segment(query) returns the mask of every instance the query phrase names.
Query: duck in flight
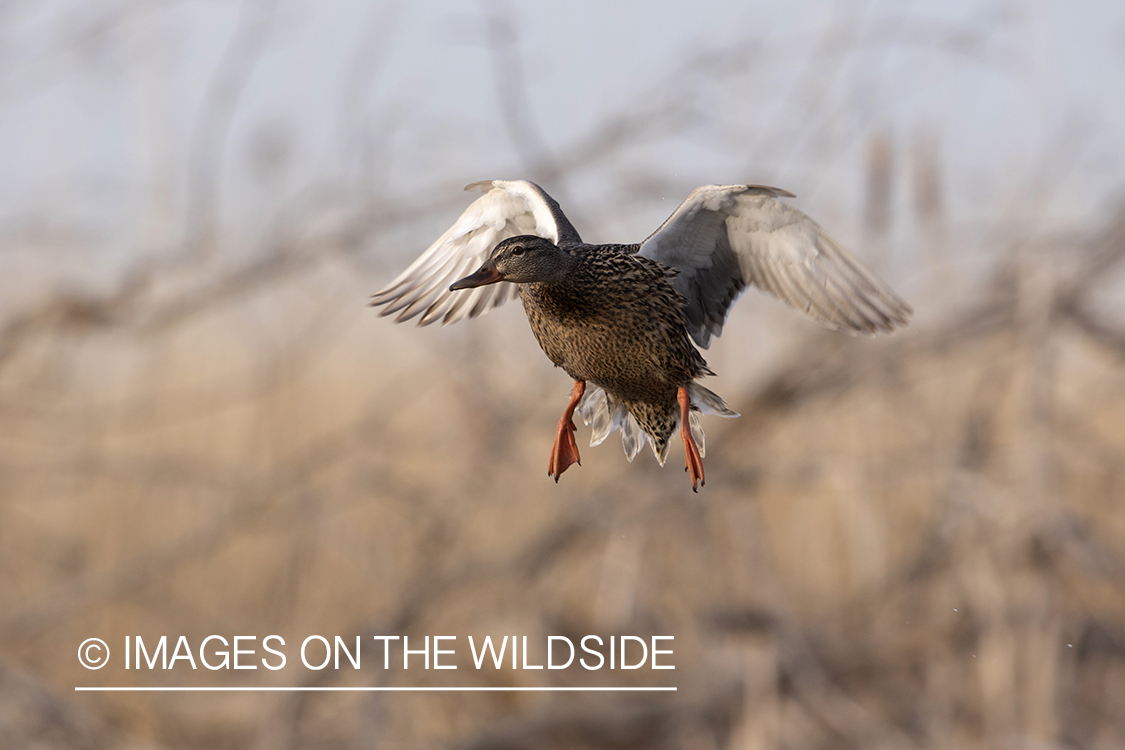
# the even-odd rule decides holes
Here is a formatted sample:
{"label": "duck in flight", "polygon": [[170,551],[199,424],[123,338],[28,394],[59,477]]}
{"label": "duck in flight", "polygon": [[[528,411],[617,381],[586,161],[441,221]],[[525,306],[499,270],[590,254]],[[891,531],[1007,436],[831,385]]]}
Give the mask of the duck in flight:
{"label": "duck in flight", "polygon": [[592,428],[591,446],[599,445],[613,430],[620,430],[626,455],[631,462],[647,440],[662,466],[678,428],[693,491],[704,484],[704,437],[699,415],[739,416],[697,379],[712,374],[696,347],[705,348],[719,335],[731,305],[749,285],[768,292],[826,326],[850,334],[887,333],[907,323],[913,309],[804,213],[779,199],[795,197],[782,189],[756,185],[703,186],[695,190],[651,236],[637,244],[585,244],[555,200],[529,181],[483,181],[464,189],[483,193],[440,238],[391,283],[373,296],[371,304],[400,322],[419,317],[418,324],[449,323],[477,316],[519,295],[534,335],[547,356],[575,380],[570,401],[558,423],[547,472],[554,480],[579,459],[573,417],[576,410]]}

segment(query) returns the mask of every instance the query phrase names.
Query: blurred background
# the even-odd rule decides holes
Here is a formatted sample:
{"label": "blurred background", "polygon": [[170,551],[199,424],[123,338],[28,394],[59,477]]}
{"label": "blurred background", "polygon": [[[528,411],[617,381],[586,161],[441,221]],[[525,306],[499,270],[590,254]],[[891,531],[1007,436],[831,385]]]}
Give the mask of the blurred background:
{"label": "blurred background", "polygon": [[[0,746],[7,748],[1125,748],[1125,12],[1113,2],[751,2],[389,3],[280,0],[12,0],[0,6]],[[776,185],[881,273],[917,309],[912,327],[890,338],[855,339],[828,332],[750,291],[706,356],[718,376],[708,381],[743,417],[708,419],[707,487],[693,496],[675,450],[664,470],[645,451],[629,465],[615,437],[590,450],[556,485],[544,475],[548,452],[571,382],[540,353],[518,304],[447,329],[396,325],[364,305],[451,223],[474,196],[460,189],[472,180],[532,178],[558,199],[588,242],[640,241],[698,184],[748,182]],[[460,634],[558,635],[674,634],[676,672],[561,673],[394,670],[223,672],[83,670],[74,658],[78,642],[96,635],[118,650],[125,636],[270,635]],[[211,694],[75,693],[75,685],[476,685],[674,684],[676,694]]]}

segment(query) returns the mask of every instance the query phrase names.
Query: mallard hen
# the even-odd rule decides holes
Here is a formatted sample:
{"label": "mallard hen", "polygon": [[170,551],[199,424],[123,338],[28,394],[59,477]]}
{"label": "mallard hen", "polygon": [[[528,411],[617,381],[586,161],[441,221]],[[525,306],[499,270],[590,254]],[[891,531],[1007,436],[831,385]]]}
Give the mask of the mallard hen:
{"label": "mallard hen", "polygon": [[753,185],[707,186],[696,189],[652,235],[637,245],[593,245],[584,243],[555,200],[528,181],[487,181],[470,184],[465,190],[482,192],[451,228],[399,276],[371,299],[384,316],[397,313],[396,322],[419,317],[419,326],[477,316],[519,295],[535,337],[548,357],[575,380],[571,398],[557,426],[547,473],[555,479],[579,459],[573,416],[576,410],[592,428],[591,447],[619,428],[630,462],[647,440],[663,466],[673,433],[679,428],[693,490],[704,484],[702,413],[736,417],[721,398],[696,381],[712,373],[693,343],[705,349],[719,335],[732,303],[747,286],[758,286],[827,326],[851,334],[889,332],[907,323],[912,308],[804,213],[778,200],[794,195],[778,188]]}

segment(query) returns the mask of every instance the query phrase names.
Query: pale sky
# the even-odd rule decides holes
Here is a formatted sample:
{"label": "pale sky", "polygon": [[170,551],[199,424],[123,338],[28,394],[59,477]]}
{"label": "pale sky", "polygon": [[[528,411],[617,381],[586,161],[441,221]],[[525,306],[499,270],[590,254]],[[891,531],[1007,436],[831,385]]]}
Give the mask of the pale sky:
{"label": "pale sky", "polygon": [[[1049,200],[1035,215],[1066,223],[1095,220],[1120,194],[1125,170],[1125,6],[1109,2],[752,2],[697,0],[692,2],[424,3],[279,1],[219,146],[225,158],[214,189],[224,220],[236,229],[251,227],[282,197],[316,184],[335,184],[364,172],[378,194],[407,196],[430,186],[529,176],[500,117],[485,13],[503,13],[517,31],[530,112],[547,152],[560,156],[607,120],[665,103],[688,104],[692,114],[670,130],[620,145],[555,188],[579,204],[573,210],[597,216],[597,202],[626,177],[653,175],[676,186],[768,179],[853,220],[862,207],[865,140],[873,128],[887,132],[905,150],[920,132],[938,133],[951,219],[970,222],[1011,208],[1035,178],[1056,184]],[[27,2],[10,5],[0,19],[0,217],[8,228],[33,223],[102,237],[118,250],[150,238],[173,243],[188,211],[189,154],[203,142],[200,108],[241,24],[269,4],[190,0],[179,2]],[[693,58],[702,61],[680,79],[667,79]],[[722,50],[742,52],[738,65],[724,65]],[[260,165],[272,154],[281,158],[273,171]]]}

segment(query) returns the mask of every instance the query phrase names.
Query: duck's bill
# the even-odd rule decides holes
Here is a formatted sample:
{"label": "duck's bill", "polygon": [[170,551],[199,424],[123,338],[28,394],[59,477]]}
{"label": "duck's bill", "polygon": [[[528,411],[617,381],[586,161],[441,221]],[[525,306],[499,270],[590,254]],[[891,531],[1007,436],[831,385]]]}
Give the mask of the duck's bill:
{"label": "duck's bill", "polygon": [[454,291],[463,289],[474,288],[498,282],[505,280],[503,277],[493,266],[486,264],[472,274],[457,281],[450,286],[450,291]]}

